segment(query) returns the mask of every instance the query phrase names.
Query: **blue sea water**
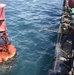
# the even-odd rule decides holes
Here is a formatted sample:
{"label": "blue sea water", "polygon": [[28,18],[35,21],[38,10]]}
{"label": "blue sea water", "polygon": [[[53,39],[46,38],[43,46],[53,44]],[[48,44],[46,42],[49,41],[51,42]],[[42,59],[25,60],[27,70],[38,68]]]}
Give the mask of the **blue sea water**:
{"label": "blue sea water", "polygon": [[51,32],[47,31],[43,31],[44,28],[48,28],[49,30],[53,30],[57,31],[59,27],[61,16],[62,12],[63,0],[0,0],[0,2],[4,2],[7,5],[5,9],[6,18],[6,22],[8,29],[9,37],[8,37],[10,42],[16,46],[17,50],[17,55],[15,60],[9,63],[0,65],[0,75],[48,75],[49,68],[50,69],[52,69],[53,65],[55,50],[56,43],[57,41],[57,37],[58,33]]}

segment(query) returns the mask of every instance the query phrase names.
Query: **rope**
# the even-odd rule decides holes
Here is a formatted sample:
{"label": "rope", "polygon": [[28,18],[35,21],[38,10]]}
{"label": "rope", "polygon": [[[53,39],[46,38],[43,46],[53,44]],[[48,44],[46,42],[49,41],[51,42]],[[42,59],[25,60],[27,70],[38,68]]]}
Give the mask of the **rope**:
{"label": "rope", "polygon": [[52,30],[47,29],[49,28],[45,28],[41,30],[38,32],[46,31],[50,32],[59,33],[58,31]]}

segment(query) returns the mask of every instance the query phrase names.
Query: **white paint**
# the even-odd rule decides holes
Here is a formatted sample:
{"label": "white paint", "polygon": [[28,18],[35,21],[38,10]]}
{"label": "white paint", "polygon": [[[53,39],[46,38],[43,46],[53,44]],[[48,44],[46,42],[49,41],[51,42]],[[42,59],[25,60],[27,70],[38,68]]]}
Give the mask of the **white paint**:
{"label": "white paint", "polygon": [[7,4],[0,3],[0,7],[5,7],[6,5]]}
{"label": "white paint", "polygon": [[63,57],[58,58],[63,61],[67,61],[67,59]]}

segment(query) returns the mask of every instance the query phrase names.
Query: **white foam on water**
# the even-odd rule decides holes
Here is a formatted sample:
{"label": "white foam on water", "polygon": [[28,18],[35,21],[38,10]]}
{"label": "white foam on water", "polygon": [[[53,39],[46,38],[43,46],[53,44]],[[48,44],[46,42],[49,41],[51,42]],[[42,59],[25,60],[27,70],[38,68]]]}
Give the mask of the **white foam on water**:
{"label": "white foam on water", "polygon": [[36,2],[38,0],[33,0],[33,2]]}

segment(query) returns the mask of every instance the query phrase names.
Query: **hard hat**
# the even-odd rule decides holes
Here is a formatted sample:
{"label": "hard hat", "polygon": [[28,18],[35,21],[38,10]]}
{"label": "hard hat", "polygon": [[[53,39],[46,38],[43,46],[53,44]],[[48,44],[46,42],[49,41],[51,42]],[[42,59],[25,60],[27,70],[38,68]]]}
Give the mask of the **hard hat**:
{"label": "hard hat", "polygon": [[72,19],[74,19],[74,14],[72,14]]}
{"label": "hard hat", "polygon": [[72,8],[71,11],[72,14],[74,14],[74,8]]}
{"label": "hard hat", "polygon": [[74,20],[72,20],[71,24],[74,26]]}

